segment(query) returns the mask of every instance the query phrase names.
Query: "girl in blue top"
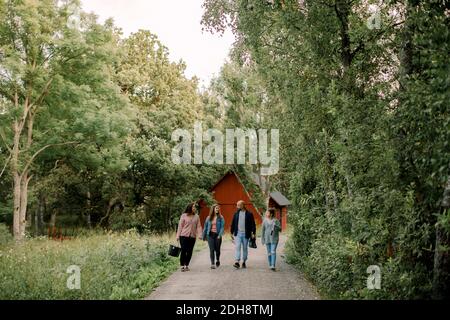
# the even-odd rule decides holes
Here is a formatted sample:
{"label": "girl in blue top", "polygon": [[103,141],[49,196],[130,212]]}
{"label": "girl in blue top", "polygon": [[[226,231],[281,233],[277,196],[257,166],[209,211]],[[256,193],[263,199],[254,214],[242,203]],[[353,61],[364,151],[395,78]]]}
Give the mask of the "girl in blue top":
{"label": "girl in blue top", "polygon": [[220,266],[220,249],[222,241],[222,237],[224,232],[225,221],[223,217],[220,213],[220,207],[217,203],[211,207],[210,213],[205,222],[203,233],[203,240],[208,242],[210,253],[211,265],[211,269],[215,269]]}

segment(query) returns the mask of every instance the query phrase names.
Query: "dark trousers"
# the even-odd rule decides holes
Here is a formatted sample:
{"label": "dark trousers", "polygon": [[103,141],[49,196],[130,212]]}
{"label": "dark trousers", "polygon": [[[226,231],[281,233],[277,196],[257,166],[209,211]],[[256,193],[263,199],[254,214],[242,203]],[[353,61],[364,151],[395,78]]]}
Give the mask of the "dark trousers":
{"label": "dark trousers", "polygon": [[180,259],[180,266],[189,266],[190,261],[192,256],[193,250],[195,243],[196,239],[195,238],[187,237],[180,236],[180,244],[181,248]]}
{"label": "dark trousers", "polygon": [[216,261],[220,261],[220,249],[222,241],[222,239],[218,237],[218,234],[211,231],[208,237],[208,243],[210,251],[210,257],[212,266],[214,263],[215,265],[215,258],[216,260]]}

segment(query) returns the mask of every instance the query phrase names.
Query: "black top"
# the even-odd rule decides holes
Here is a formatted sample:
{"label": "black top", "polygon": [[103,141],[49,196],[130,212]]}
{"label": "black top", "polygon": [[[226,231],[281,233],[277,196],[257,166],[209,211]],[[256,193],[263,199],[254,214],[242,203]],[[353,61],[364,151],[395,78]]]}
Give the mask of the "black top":
{"label": "black top", "polygon": [[[245,221],[245,238],[250,239],[252,233],[256,235],[256,226],[253,214],[250,211],[246,210]],[[232,235],[236,236],[238,232],[239,215],[240,209],[234,214],[231,226],[231,231],[230,229]]]}

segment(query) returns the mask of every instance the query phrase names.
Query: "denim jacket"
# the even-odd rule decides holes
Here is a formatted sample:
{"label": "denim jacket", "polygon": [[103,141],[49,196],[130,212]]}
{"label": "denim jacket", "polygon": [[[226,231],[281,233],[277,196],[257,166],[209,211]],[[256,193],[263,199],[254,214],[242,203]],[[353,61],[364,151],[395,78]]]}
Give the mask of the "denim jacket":
{"label": "denim jacket", "polygon": [[[223,235],[224,231],[225,220],[224,220],[223,216],[221,216],[217,218],[216,223],[216,227],[219,238],[220,237]],[[208,217],[205,222],[204,228],[203,231],[203,240],[206,240],[211,230],[212,224],[209,218],[210,217]]]}

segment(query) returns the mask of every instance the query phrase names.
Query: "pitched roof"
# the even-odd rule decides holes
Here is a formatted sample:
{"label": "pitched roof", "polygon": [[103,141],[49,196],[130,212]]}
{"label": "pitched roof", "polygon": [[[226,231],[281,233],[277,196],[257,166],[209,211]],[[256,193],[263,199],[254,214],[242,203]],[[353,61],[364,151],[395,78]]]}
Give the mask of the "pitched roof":
{"label": "pitched roof", "polygon": [[[245,187],[237,173],[233,170],[229,170],[210,188],[210,192],[214,190],[225,178],[226,177],[231,174],[235,176],[243,187],[244,190],[250,199],[253,199],[252,198]],[[272,192],[268,195],[280,206],[287,206],[291,204],[290,202],[284,195],[277,191],[273,192]],[[257,182],[259,182],[258,175],[253,173],[251,175],[252,180],[261,188],[265,187],[266,183],[265,177],[261,177],[261,184]]]}
{"label": "pitched roof", "polygon": [[232,170],[230,170],[226,172],[212,187],[210,187],[209,191],[211,192],[225,179],[228,175],[233,174],[237,177],[236,173]]}
{"label": "pitched roof", "polygon": [[280,206],[286,206],[291,204],[290,202],[284,195],[277,191],[270,193],[270,197]]}
{"label": "pitched roof", "polygon": [[[241,185],[244,191],[250,200],[251,201],[252,201],[252,197],[245,186],[237,173],[233,170],[229,170],[208,190],[211,192],[228,176],[233,174]],[[259,210],[255,205],[255,208],[260,215],[261,215],[261,211],[260,213]]]}

